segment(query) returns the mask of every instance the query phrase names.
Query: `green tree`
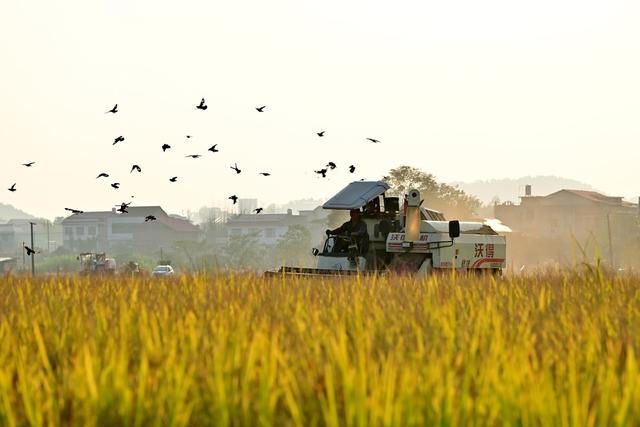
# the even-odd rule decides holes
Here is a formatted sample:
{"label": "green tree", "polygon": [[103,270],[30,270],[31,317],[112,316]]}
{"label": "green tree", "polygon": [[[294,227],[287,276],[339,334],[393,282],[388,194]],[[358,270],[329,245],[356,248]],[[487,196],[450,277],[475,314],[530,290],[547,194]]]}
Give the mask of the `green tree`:
{"label": "green tree", "polygon": [[434,175],[413,167],[407,166],[401,166],[390,170],[388,175],[383,178],[391,187],[390,193],[397,195],[402,199],[411,188],[416,188],[421,192],[421,196],[425,201],[424,206],[443,212],[448,218],[467,218],[474,217],[477,209],[481,206],[481,202],[475,197],[467,194],[462,190],[456,186],[452,186],[445,183],[438,183]]}
{"label": "green tree", "polygon": [[227,244],[223,250],[225,264],[230,268],[257,269],[263,268],[264,264],[266,249],[260,242],[257,234],[248,234],[239,236],[230,236]]}
{"label": "green tree", "polygon": [[209,269],[211,265],[210,261],[212,256],[209,250],[209,246],[206,241],[184,240],[174,242],[173,247],[174,251],[172,254],[176,259],[175,264],[191,271],[203,270]]}
{"label": "green tree", "polygon": [[293,265],[299,265],[308,264],[312,258],[310,254],[312,243],[312,239],[311,234],[305,226],[301,225],[293,225],[288,228],[286,233],[280,238],[276,245],[276,252],[278,257],[278,261]]}

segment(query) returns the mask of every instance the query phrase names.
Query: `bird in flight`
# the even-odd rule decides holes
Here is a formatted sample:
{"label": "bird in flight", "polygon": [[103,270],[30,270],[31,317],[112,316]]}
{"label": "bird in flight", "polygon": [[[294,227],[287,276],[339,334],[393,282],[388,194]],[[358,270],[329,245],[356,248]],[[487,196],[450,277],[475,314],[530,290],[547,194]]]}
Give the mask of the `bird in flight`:
{"label": "bird in flight", "polygon": [[109,113],[113,113],[114,114],[118,112],[118,104],[115,104],[114,107],[106,112],[105,113],[105,114]]}
{"label": "bird in flight", "polygon": [[322,175],[323,178],[326,178],[327,169],[325,168],[315,171],[315,173]]}
{"label": "bird in flight", "polygon": [[186,135],[187,140],[188,139],[192,138],[192,135]]}
{"label": "bird in flight", "polygon": [[218,152],[220,151],[216,148],[218,144],[214,144],[213,146],[208,149],[208,151],[211,151],[213,153]]}
{"label": "bird in flight", "polygon": [[233,196],[228,197],[228,199],[232,200],[234,205],[235,205],[238,199],[239,198],[235,195],[231,195]]}
{"label": "bird in flight", "polygon": [[350,165],[349,167],[349,171],[350,173],[354,173],[355,169],[356,169],[354,165]]}
{"label": "bird in flight", "polygon": [[196,154],[192,154],[190,155],[184,156],[187,157],[191,158],[196,159],[202,156],[197,154]]}
{"label": "bird in flight", "polygon": [[153,215],[147,215],[145,218],[145,222],[155,221],[157,218]]}
{"label": "bird in flight", "polygon": [[134,164],[131,169],[130,173],[132,173],[134,170],[140,173],[141,171],[141,169],[139,165],[135,164]]}
{"label": "bird in flight", "polygon": [[16,190],[16,183],[14,183],[9,189],[8,187],[8,191],[15,192]]}
{"label": "bird in flight", "polygon": [[120,185],[120,183],[116,182],[114,183],[112,183],[111,186],[112,187],[115,189],[119,189]]}
{"label": "bird in flight", "polygon": [[34,165],[37,162],[32,162],[34,161],[30,162],[22,164],[22,165],[26,167],[30,167]]}
{"label": "bird in flight", "polygon": [[122,142],[126,139],[122,136],[118,136],[118,137],[114,139],[114,141],[112,145],[116,145],[118,142]]}
{"label": "bird in flight", "polygon": [[317,134],[319,137],[323,137],[325,133],[325,131],[320,131],[322,132],[317,132]]}
{"label": "bird in flight", "polygon": [[334,162],[330,162],[327,164],[327,168],[328,167],[332,170],[336,168],[336,164]]}
{"label": "bird in flight", "polygon": [[26,250],[26,254],[27,256],[31,256],[31,255],[36,253],[36,251],[25,245],[24,248]]}
{"label": "bird in flight", "polygon": [[171,182],[176,182],[178,178],[179,177],[175,176],[171,178],[168,180]]}
{"label": "bird in flight", "polygon": [[84,211],[70,208],[63,208],[67,211],[69,211],[73,214],[79,214],[84,213]]}
{"label": "bird in flight", "polygon": [[198,109],[203,110],[203,111],[207,109],[209,107],[205,104],[205,100],[206,99],[202,98],[199,105],[195,108]]}
{"label": "bird in flight", "polygon": [[256,107],[256,110],[259,112],[264,112],[264,110],[266,107],[267,106],[263,106],[259,107]]}
{"label": "bird in flight", "polygon": [[370,138],[365,138],[368,140],[373,143],[380,143],[380,141],[376,139]]}
{"label": "bird in flight", "polygon": [[267,177],[271,175],[270,173],[266,172],[260,172],[259,174],[264,176]]}
{"label": "bird in flight", "polygon": [[165,144],[162,145],[162,151],[164,152],[168,149],[172,147],[170,145],[165,143]]}
{"label": "bird in flight", "polygon": [[101,173],[95,178],[97,179],[103,177],[109,177],[109,174],[107,173],[103,173],[105,172]]}
{"label": "bird in flight", "polygon": [[261,207],[254,209],[254,212],[256,212],[256,214],[260,214],[262,212],[263,208]]}
{"label": "bird in flight", "polygon": [[117,212],[123,213],[128,213],[127,207],[131,204],[131,202],[129,203],[123,202],[117,210]]}
{"label": "bird in flight", "polygon": [[241,172],[241,169],[238,168],[237,163],[235,163],[234,166],[230,167],[232,169],[238,174],[242,173]]}

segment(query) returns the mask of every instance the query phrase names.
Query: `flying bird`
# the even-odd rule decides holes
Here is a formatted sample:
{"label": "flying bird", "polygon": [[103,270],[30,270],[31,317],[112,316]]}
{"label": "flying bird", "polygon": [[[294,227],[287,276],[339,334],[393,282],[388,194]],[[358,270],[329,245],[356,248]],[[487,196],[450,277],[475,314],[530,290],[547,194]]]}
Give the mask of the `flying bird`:
{"label": "flying bird", "polygon": [[327,164],[327,168],[328,167],[332,170],[336,168],[336,164],[334,162],[330,162]]}
{"label": "flying bird", "polygon": [[373,143],[380,143],[380,141],[376,139],[370,138],[365,138],[368,140]]}
{"label": "flying bird", "polygon": [[162,145],[162,150],[164,153],[167,149],[171,148],[171,146],[165,143],[165,144]]}
{"label": "flying bird", "polygon": [[141,169],[139,165],[135,164],[134,164],[131,169],[130,173],[132,173],[134,170],[140,173],[141,171]]}
{"label": "flying bird", "polygon": [[120,185],[120,183],[116,182],[114,183],[112,183],[111,186],[112,187],[115,189],[119,189]]}
{"label": "flying bird", "polygon": [[115,104],[114,107],[106,112],[105,113],[105,114],[109,113],[113,113],[114,114],[118,112],[118,104]]}
{"label": "flying bird", "polygon": [[171,178],[168,180],[171,182],[176,182],[178,178],[179,177],[175,176]]}
{"label": "flying bird", "polygon": [[127,203],[123,202],[122,204],[121,202],[119,209],[118,207],[117,212],[119,212],[123,214],[128,213],[127,207],[132,203]]}
{"label": "flying bird", "polygon": [[213,146],[208,149],[208,151],[211,151],[213,153],[218,152],[220,151],[216,148],[218,144],[214,144]]}
{"label": "flying bird", "polygon": [[14,183],[9,189],[8,187],[8,191],[15,192],[16,190],[16,183]]}
{"label": "flying bird", "polygon": [[317,132],[317,134],[319,137],[323,137],[325,133],[325,131],[320,131],[322,132]]}
{"label": "flying bird", "polygon": [[118,136],[118,137],[114,139],[114,141],[112,145],[116,145],[118,142],[122,142],[126,139],[122,136]]}
{"label": "flying bird", "polygon": [[26,254],[27,256],[31,256],[31,255],[36,253],[36,251],[25,245],[24,248],[26,250]]}
{"label": "flying bird", "polygon": [[263,208],[261,207],[254,209],[254,212],[256,212],[256,214],[260,214],[262,212]]}
{"label": "flying bird", "polygon": [[315,171],[315,173],[322,175],[323,178],[326,178],[327,169],[325,168]]}
{"label": "flying bird", "polygon": [[188,139],[192,138],[192,135],[186,135],[187,140]]}
{"label": "flying bird", "polygon": [[192,155],[188,155],[184,157],[189,157],[195,159],[199,158],[200,156],[201,158],[201,155],[195,154],[190,154]]}
{"label": "flying bird", "polygon": [[256,107],[256,110],[259,112],[264,112],[264,110],[266,107],[267,106],[263,106],[259,107]]}
{"label": "flying bird", "polygon": [[202,98],[199,105],[195,108],[198,109],[203,110],[203,111],[207,109],[209,107],[205,104],[205,100],[206,99]]}
{"label": "flying bird", "polygon": [[63,208],[67,211],[69,211],[73,214],[79,214],[84,213],[84,211],[70,208]]}
{"label": "flying bird", "polygon": [[267,177],[271,175],[270,173],[266,172],[260,172],[259,174],[264,176]]}
{"label": "flying bird", "polygon": [[228,197],[228,199],[232,200],[234,205],[235,205],[238,199],[239,198],[235,195],[231,195],[233,196]]}
{"label": "flying bird", "polygon": [[349,171],[350,173],[354,173],[355,169],[356,169],[354,165],[350,165],[349,167]]}
{"label": "flying bird", "polygon": [[157,218],[153,215],[147,215],[145,218],[145,222],[155,221]]}
{"label": "flying bird", "polygon": [[242,170],[237,167],[237,163],[233,166],[229,168],[233,169],[238,175],[239,173],[240,175],[241,171]]}
{"label": "flying bird", "polygon": [[101,173],[95,178],[97,179],[103,177],[109,177],[109,174],[107,173],[103,173],[105,172]]}
{"label": "flying bird", "polygon": [[30,162],[22,164],[22,165],[26,167],[30,167],[34,165],[37,162],[31,161],[33,162]]}

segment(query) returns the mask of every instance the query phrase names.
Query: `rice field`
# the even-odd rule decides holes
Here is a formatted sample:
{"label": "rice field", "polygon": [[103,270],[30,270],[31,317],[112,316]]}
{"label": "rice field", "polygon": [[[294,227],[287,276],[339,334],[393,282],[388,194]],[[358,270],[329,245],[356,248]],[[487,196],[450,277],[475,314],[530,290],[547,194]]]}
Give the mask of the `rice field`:
{"label": "rice field", "polygon": [[251,275],[184,276],[173,279],[64,277],[28,278],[0,277],[0,425],[157,426],[289,426],[393,426],[432,425],[609,426],[640,425],[640,375],[637,368],[640,339],[640,279],[634,275],[607,276],[596,269],[507,278],[442,276],[416,280],[410,277],[356,277],[340,279],[265,278]]}

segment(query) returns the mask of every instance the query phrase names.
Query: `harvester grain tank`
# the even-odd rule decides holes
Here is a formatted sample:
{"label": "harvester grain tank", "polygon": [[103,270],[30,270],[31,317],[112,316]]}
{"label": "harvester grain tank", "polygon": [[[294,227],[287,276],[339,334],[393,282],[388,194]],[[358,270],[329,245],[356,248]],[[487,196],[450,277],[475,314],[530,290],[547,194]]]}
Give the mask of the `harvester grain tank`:
{"label": "harvester grain tank", "polygon": [[397,272],[423,275],[450,270],[500,273],[506,264],[506,240],[487,224],[478,222],[447,221],[440,212],[424,207],[420,192],[416,189],[410,189],[401,207],[399,197],[386,197],[389,185],[382,181],[357,181],[348,185],[323,205],[324,209],[357,211],[367,229],[369,239],[355,239],[349,235],[328,235],[322,249],[313,249],[313,253],[317,258],[317,268],[283,267],[268,274],[324,275]]}

